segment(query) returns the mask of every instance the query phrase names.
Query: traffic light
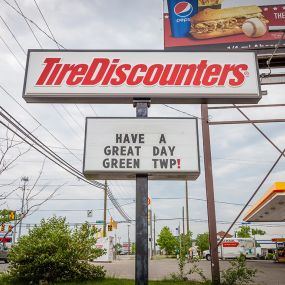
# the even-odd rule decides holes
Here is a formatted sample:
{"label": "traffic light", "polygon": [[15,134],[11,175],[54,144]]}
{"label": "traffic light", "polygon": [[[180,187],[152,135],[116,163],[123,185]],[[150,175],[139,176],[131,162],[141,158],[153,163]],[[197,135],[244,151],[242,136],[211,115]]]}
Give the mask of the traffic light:
{"label": "traffic light", "polygon": [[112,227],[112,229],[117,229],[117,222],[114,221],[112,217],[110,219],[110,224]]}
{"label": "traffic light", "polygon": [[11,232],[13,228],[12,224],[11,226],[10,224],[8,227],[8,232]]}
{"label": "traffic light", "polygon": [[15,220],[15,212],[14,211],[10,211],[9,214],[9,220],[11,221]]}
{"label": "traffic light", "polygon": [[113,229],[117,229],[118,223],[114,221],[113,221],[112,225]]}
{"label": "traffic light", "polygon": [[113,228],[112,225],[108,225],[108,231],[112,231]]}
{"label": "traffic light", "polygon": [[2,232],[5,231],[5,224],[2,224],[1,226],[1,230]]}

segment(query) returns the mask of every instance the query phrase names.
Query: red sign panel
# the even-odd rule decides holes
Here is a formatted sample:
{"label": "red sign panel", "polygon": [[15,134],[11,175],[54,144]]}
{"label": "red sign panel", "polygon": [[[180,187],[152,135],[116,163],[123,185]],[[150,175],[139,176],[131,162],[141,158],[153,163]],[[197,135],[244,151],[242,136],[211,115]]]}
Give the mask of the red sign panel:
{"label": "red sign panel", "polygon": [[223,247],[238,247],[239,243],[240,242],[223,242]]}

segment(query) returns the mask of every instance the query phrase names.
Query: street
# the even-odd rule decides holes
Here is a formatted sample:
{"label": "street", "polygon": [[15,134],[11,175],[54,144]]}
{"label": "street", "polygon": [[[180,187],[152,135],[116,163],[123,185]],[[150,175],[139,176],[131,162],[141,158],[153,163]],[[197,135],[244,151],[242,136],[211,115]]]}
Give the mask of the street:
{"label": "street", "polygon": [[[274,263],[271,261],[262,261],[250,260],[248,262],[248,266],[255,268],[258,270],[256,278],[255,277],[256,284],[263,285],[285,285],[285,264]],[[110,277],[124,278],[129,279],[134,279],[135,265],[135,260],[125,259],[121,259],[123,260],[118,260],[112,263],[93,263],[99,265],[103,265],[107,271],[107,275]],[[149,266],[149,279],[154,280],[161,280],[169,277],[172,272],[178,272],[177,260],[172,259],[164,259],[160,260],[154,260],[150,261]],[[199,266],[203,271],[207,278],[210,278],[210,261],[200,261]],[[229,261],[220,261],[220,269],[223,270],[229,266]],[[0,271],[6,271],[8,268],[8,264],[0,263]],[[199,275],[193,275],[192,279],[199,279]],[[189,268],[188,264],[185,269]]]}
{"label": "street", "polygon": [[[255,261],[251,260],[253,261],[248,261],[248,266],[258,269],[256,280],[256,284],[269,285],[285,285],[285,264],[278,264],[271,261]],[[156,260],[150,261],[149,266],[149,278],[152,280],[160,280],[169,277],[170,273],[175,272],[177,273],[178,271],[177,261],[173,259],[164,259],[160,260]],[[107,275],[114,277],[132,279],[134,278],[135,260],[119,260],[112,263],[106,263],[102,264],[107,271]],[[203,270],[205,275],[210,278],[210,261],[201,261],[198,266]],[[220,269],[223,270],[229,266],[229,261],[220,261]],[[199,279],[199,275],[193,275],[193,279]],[[185,267],[188,268],[189,266]]]}

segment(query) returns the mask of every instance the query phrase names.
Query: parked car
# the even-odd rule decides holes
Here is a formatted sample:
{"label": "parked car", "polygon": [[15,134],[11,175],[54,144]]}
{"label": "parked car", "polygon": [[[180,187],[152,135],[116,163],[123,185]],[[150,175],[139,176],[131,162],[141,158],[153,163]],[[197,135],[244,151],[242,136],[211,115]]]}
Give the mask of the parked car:
{"label": "parked car", "polygon": [[8,263],[8,254],[9,250],[7,246],[6,245],[1,243],[0,246],[0,260],[5,261],[3,262]]}

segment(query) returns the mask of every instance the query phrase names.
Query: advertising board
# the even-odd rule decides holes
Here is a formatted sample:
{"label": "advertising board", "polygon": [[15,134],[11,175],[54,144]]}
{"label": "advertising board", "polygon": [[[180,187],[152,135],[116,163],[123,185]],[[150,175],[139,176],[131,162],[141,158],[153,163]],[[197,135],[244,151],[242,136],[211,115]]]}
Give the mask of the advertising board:
{"label": "advertising board", "polygon": [[149,179],[162,180],[183,180],[187,179],[196,180],[200,173],[197,121],[197,119],[189,118],[148,118],[144,119],[140,118],[86,118],[86,131],[84,153],[83,173],[87,179],[121,179],[126,180],[135,178],[137,174],[149,174]]}
{"label": "advertising board", "polygon": [[[264,0],[260,1],[254,0],[187,0],[165,0],[164,11],[164,43],[165,49],[176,50],[231,50],[247,50],[251,49],[256,50],[273,49],[282,35],[280,28],[285,25],[285,2],[281,0]],[[275,28],[276,31],[270,32],[268,27]],[[279,48],[285,47],[284,41]],[[198,10],[194,7],[198,4]],[[179,30],[186,32],[179,33]]]}
{"label": "advertising board", "polygon": [[153,51],[59,51],[30,50],[28,55],[23,97],[28,102],[45,103],[132,103],[134,98],[150,98],[152,103],[257,103],[261,98],[259,82],[259,75],[257,69],[256,56],[254,52],[237,52],[233,54],[229,52],[175,52]]}

